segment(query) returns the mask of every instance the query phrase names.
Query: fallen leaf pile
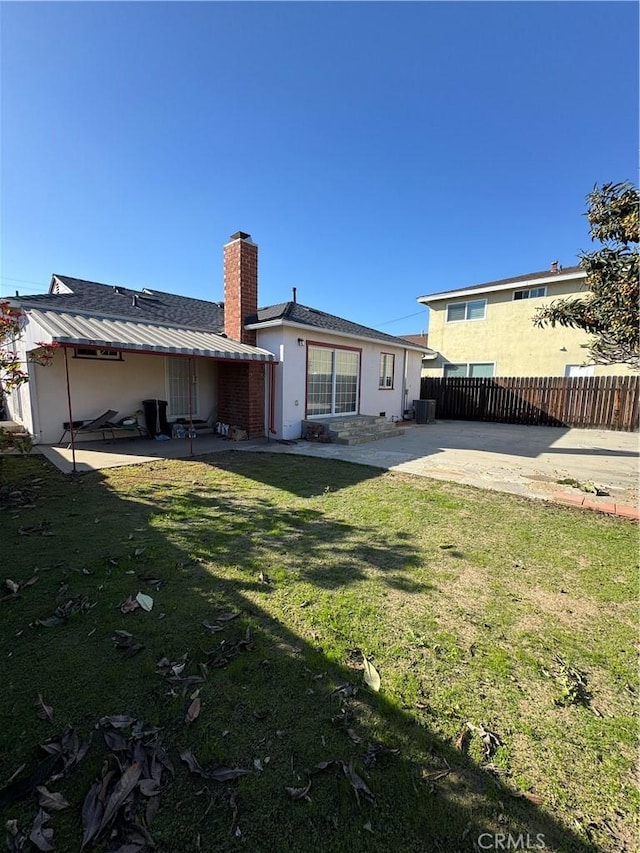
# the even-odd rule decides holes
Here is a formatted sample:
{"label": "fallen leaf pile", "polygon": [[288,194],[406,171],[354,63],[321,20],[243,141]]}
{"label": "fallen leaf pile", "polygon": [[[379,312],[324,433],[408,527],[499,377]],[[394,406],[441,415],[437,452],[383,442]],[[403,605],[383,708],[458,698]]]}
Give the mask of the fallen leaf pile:
{"label": "fallen leaf pile", "polygon": [[12,510],[33,508],[37,497],[37,493],[41,488],[41,479],[37,478],[29,481],[29,485],[4,484],[0,486],[0,508]]}
{"label": "fallen leaf pile", "polygon": [[91,843],[96,843],[108,834],[111,849],[142,853],[153,849],[155,845],[150,829],[160,805],[160,796],[166,784],[168,774],[174,775],[174,768],[161,742],[160,729],[156,727],[145,727],[144,722],[125,715],[102,717],[99,723],[105,742],[112,752],[103,765],[101,777],[94,782],[85,798],[82,808],[82,820],[83,834],[81,850]]}

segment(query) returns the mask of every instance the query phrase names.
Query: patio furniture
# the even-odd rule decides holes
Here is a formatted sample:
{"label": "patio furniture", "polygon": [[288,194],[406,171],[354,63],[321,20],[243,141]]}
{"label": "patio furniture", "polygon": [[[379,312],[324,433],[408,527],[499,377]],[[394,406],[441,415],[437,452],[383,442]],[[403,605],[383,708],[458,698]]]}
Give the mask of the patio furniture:
{"label": "patio furniture", "polygon": [[93,432],[100,432],[104,441],[108,432],[114,440],[116,433],[129,433],[137,432],[138,435],[142,436],[146,435],[146,431],[132,418],[125,418],[115,423],[111,420],[118,412],[114,410],[108,410],[100,416],[90,421],[73,421],[72,426],[70,422],[63,422],[64,431],[59,442],[61,444],[65,436],[72,427],[75,436]]}

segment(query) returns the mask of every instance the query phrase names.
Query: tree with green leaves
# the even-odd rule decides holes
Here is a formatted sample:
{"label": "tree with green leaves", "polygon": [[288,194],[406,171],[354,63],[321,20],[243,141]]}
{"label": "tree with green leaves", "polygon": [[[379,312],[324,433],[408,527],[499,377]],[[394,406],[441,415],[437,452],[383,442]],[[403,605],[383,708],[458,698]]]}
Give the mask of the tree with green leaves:
{"label": "tree with green leaves", "polygon": [[640,237],[640,193],[630,182],[598,185],[587,197],[588,207],[586,215],[590,225],[590,237],[603,245],[595,251],[580,253],[580,265],[586,273],[585,285],[587,292],[584,297],[560,299],[537,311],[533,321],[536,327],[560,325],[584,330],[594,336],[586,346],[591,363],[604,365],[627,364],[636,370],[640,369],[639,336],[639,278],[640,270],[638,245]]}

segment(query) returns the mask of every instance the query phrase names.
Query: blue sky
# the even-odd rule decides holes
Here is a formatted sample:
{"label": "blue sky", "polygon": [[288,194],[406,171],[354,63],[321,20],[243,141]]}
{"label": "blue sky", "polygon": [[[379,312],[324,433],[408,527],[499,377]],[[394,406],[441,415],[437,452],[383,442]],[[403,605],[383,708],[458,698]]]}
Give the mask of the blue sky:
{"label": "blue sky", "polygon": [[426,311],[414,301],[419,295],[547,268],[555,258],[566,267],[576,262],[577,251],[590,248],[584,198],[596,182],[636,180],[638,160],[638,5],[625,2],[462,2],[1,3],[1,293],[43,293],[53,272],[137,288],[147,287],[215,300],[222,299],[222,244],[238,229],[250,232],[260,247],[260,305],[286,301],[296,285],[300,302],[396,334],[418,332],[426,327]]}

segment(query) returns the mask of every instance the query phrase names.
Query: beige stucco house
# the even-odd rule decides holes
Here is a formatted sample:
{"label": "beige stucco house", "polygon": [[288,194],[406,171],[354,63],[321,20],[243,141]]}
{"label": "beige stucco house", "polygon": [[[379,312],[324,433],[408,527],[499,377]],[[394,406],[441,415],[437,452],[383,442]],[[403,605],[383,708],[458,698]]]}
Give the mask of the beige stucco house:
{"label": "beige stucco house", "polygon": [[585,273],[578,265],[564,269],[554,261],[549,270],[422,296],[417,301],[429,308],[429,347],[435,356],[423,362],[423,375],[433,377],[479,377],[590,376],[625,375],[632,372],[624,365],[604,366],[589,364],[586,346],[590,335],[580,330],[562,327],[535,328],[532,321],[536,310],[554,300],[584,294]]}

